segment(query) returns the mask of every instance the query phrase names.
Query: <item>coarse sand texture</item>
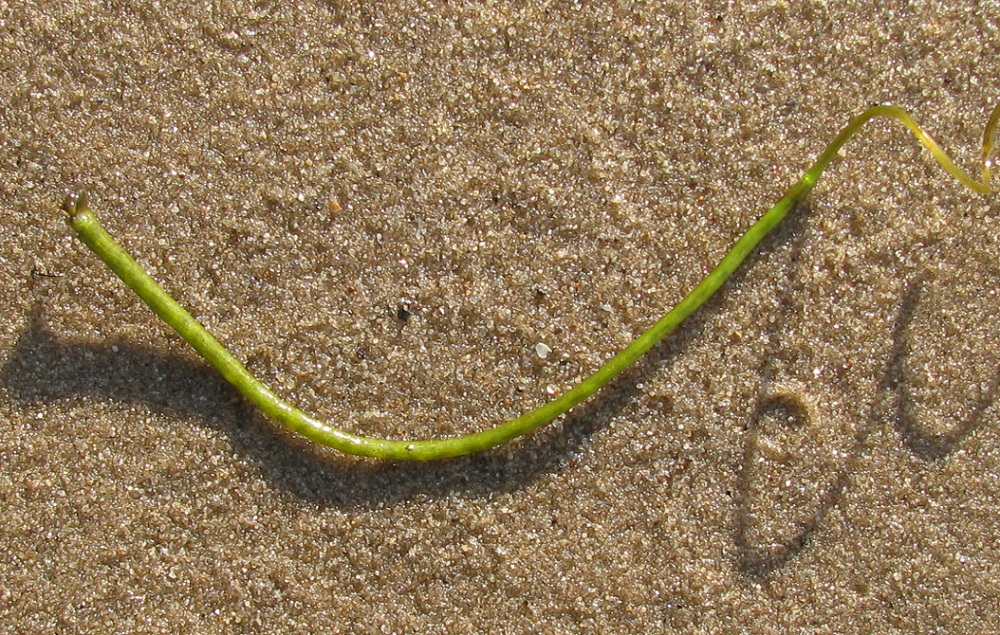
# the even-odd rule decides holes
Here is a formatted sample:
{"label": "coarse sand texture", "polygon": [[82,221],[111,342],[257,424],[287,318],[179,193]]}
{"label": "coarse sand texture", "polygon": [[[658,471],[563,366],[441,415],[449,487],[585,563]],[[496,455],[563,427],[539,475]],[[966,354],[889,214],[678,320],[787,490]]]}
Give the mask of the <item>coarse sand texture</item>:
{"label": "coarse sand texture", "polygon": [[[1000,373],[1000,197],[981,186],[982,136],[1000,99],[1000,10],[990,2],[448,2],[111,2],[0,2],[0,218],[4,237],[0,257],[0,452],[0,633],[524,633],[977,634],[1000,632],[1000,431],[996,395]],[[205,361],[79,240],[95,246],[94,217],[163,292],[209,330],[240,368],[335,437],[404,440],[355,456],[338,451]],[[642,336],[708,276],[717,291],[683,321]],[[892,117],[905,110],[955,162],[944,171],[921,132]],[[824,154],[849,121],[874,106],[876,117]],[[532,411],[543,413],[495,436],[474,436]],[[807,177],[818,156],[829,162],[820,180]],[[761,217],[776,221],[773,231],[752,232]],[[86,191],[94,216],[85,215],[76,194]]]}

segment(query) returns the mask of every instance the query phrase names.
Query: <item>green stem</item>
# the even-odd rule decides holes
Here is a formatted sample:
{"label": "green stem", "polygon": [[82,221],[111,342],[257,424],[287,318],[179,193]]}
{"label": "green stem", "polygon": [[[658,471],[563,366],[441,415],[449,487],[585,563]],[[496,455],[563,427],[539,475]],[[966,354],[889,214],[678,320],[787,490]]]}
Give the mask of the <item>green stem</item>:
{"label": "green stem", "polygon": [[358,436],[312,417],[286,402],[258,380],[193,317],[156,283],[132,257],[106,232],[88,206],[85,195],[68,199],[64,205],[69,224],[85,244],[155,312],[251,402],[269,416],[294,431],[322,444],[350,454],[393,460],[431,460],[465,455],[494,447],[531,432],[552,421],[592,395],[625,370],[707,301],[726,281],[762,240],[814,186],[843,145],[869,120],[878,116],[892,117],[902,122],[948,171],[964,185],[980,193],[989,193],[990,164],[989,159],[1000,115],[999,104],[991,116],[984,135],[982,182],[977,182],[957,166],[929,135],[925,133],[904,110],[891,106],[873,107],[856,117],[839,133],[813,165],[787,193],[739,238],[717,266],[669,312],[620,352],[577,385],[551,401],[512,420],[478,432],[450,438],[419,440],[395,440]]}

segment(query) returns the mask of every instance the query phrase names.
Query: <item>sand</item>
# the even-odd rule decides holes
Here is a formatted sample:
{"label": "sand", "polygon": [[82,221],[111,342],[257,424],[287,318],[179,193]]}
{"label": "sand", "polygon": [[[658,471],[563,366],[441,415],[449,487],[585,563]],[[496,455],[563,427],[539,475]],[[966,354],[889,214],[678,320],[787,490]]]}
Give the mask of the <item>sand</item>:
{"label": "sand", "polygon": [[58,205],[67,193],[85,189],[108,228],[247,365],[292,401],[355,432],[396,437],[454,435],[504,421],[571,386],[656,320],[715,264],[735,238],[790,186],[849,118],[875,102],[905,106],[971,171],[1000,77],[1000,11],[994,3],[954,0],[888,9],[881,3],[342,3],[90,3],[74,0],[0,5],[0,219],[5,237],[0,259],[0,524],[0,630],[15,633],[994,633],[1000,585],[1000,441],[998,437],[998,197],[974,195],[944,173],[897,123],[875,122],[849,145],[810,197],[706,307],[599,397],[532,437],[478,456],[426,465],[397,465],[346,457],[296,438],[257,413],[144,307],[65,227]]}

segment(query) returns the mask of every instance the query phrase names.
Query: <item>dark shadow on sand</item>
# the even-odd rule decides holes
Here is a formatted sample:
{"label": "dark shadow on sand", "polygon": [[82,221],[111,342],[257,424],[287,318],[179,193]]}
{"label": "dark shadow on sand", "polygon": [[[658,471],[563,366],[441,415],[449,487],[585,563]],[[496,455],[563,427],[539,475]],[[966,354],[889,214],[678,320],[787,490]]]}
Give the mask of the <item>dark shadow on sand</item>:
{"label": "dark shadow on sand", "polygon": [[754,498],[753,468],[760,454],[759,439],[762,421],[773,408],[789,408],[789,417],[801,417],[806,414],[782,400],[762,399],[749,418],[748,430],[737,488],[734,538],[738,551],[738,569],[751,579],[763,579],[785,566],[803,550],[829,513],[839,502],[856,469],[857,462],[869,450],[871,433],[887,423],[898,430],[906,447],[916,455],[928,461],[939,460],[955,450],[964,438],[980,426],[986,409],[995,402],[1000,372],[995,371],[986,391],[973,403],[968,416],[954,425],[949,433],[932,435],[922,433],[915,421],[914,406],[904,369],[912,323],[928,279],[926,272],[908,284],[902,297],[893,328],[891,355],[884,371],[878,379],[878,389],[867,420],[857,428],[845,457],[831,477],[828,485],[806,509],[795,510],[796,531],[784,536],[760,536],[752,511]]}

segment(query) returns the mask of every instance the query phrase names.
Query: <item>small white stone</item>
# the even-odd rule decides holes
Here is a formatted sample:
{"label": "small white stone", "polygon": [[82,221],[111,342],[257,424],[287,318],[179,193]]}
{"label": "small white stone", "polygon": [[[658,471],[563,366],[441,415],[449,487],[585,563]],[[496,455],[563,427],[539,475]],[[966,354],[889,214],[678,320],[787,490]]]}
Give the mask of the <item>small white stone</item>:
{"label": "small white stone", "polygon": [[540,342],[535,345],[535,351],[540,359],[546,359],[551,352],[553,350],[543,342]]}

